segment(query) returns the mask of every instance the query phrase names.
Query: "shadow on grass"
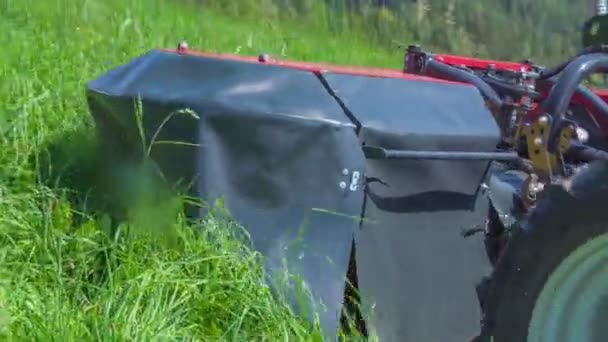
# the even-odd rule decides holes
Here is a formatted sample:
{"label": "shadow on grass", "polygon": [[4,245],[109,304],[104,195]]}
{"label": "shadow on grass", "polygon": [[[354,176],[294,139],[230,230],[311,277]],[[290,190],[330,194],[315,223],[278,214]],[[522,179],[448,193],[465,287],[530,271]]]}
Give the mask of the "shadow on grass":
{"label": "shadow on grass", "polygon": [[111,203],[108,199],[109,192],[105,184],[108,180],[108,168],[98,153],[97,139],[91,129],[82,128],[60,136],[50,143],[37,160],[38,178],[39,182],[52,189],[60,189],[65,193],[73,208],[80,210],[84,213],[113,213]]}
{"label": "shadow on grass", "polygon": [[114,226],[122,222],[134,220],[151,228],[171,226],[179,211],[176,195],[161,178],[157,169],[153,163],[142,158],[128,157],[133,155],[126,147],[121,151],[111,151],[99,143],[94,129],[83,127],[60,136],[48,145],[45,153],[39,156],[37,163],[39,182],[52,189],[58,190],[64,194],[77,214],[74,218],[81,219],[91,217],[108,216],[112,221]]}
{"label": "shadow on grass", "polygon": [[35,163],[38,171],[38,183],[47,187],[69,204],[71,211],[70,220],[65,227],[54,227],[73,234],[93,220],[96,228],[107,238],[106,249],[100,250],[92,266],[95,270],[91,272],[88,281],[102,286],[110,280],[109,275],[112,271],[107,266],[111,259],[120,264],[120,259],[112,256],[114,249],[119,246],[109,241],[118,241],[119,235],[122,242],[125,237],[133,238],[142,235],[148,238],[152,238],[168,246],[174,246],[178,238],[176,232],[171,231],[175,226],[181,207],[180,201],[163,182],[152,163],[132,157],[123,157],[129,154],[127,148],[123,151],[110,151],[99,144],[94,128],[82,127],[59,136],[48,144],[43,153],[37,156]]}

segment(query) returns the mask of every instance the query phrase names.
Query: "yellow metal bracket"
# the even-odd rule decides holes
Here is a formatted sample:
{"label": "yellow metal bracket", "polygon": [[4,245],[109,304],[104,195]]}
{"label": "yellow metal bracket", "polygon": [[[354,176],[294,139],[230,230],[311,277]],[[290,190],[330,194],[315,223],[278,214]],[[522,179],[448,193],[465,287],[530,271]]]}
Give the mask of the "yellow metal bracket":
{"label": "yellow metal bracket", "polygon": [[[549,133],[549,122],[548,118],[543,116],[529,125],[523,127],[522,134],[525,138],[527,143],[529,158],[535,171],[542,176],[550,176],[560,165],[560,161],[557,153],[551,153],[547,150],[546,145]],[[559,154],[564,153],[569,148],[571,139],[573,135],[574,131],[572,127],[565,127],[560,133],[560,137],[558,145]]]}

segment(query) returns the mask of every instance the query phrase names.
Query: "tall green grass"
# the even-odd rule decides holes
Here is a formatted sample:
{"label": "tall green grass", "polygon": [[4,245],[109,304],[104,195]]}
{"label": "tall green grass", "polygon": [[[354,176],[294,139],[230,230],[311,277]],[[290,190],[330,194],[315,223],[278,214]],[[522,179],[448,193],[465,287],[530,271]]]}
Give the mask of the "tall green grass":
{"label": "tall green grass", "polygon": [[[6,341],[189,341],[225,340],[238,341],[321,340],[318,329],[301,320],[264,285],[259,257],[232,233],[241,228],[230,221],[220,206],[198,222],[186,222],[180,211],[181,199],[170,196],[156,178],[143,176],[138,167],[124,170],[113,178],[104,178],[104,161],[98,159],[94,129],[85,103],[84,84],[109,69],[153,48],[174,46],[184,38],[195,49],[257,55],[261,51],[296,59],[400,67],[401,53],[380,50],[356,33],[329,34],[324,25],[312,26],[304,19],[285,22],[276,13],[248,12],[239,20],[233,19],[240,13],[219,6],[202,7],[189,2],[150,0],[0,0],[0,6],[0,122],[0,339]],[[120,190],[129,203],[123,223],[114,222],[107,213],[112,212],[118,199],[109,195],[112,187]],[[320,10],[318,20],[327,14]]]}

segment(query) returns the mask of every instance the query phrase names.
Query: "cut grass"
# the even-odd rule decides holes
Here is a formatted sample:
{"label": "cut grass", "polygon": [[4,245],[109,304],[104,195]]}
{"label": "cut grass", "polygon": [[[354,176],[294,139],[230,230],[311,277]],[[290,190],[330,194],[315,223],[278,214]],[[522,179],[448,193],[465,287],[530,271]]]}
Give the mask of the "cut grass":
{"label": "cut grass", "polygon": [[238,21],[198,7],[170,1],[136,0],[129,1],[111,0],[2,0],[0,5],[0,43],[4,47],[0,57],[0,339],[7,341],[177,341],[227,340],[236,341],[321,340],[318,329],[308,326],[272,295],[262,281],[263,274],[255,254],[231,234],[237,227],[226,218],[220,208],[198,223],[186,223],[172,202],[161,201],[147,190],[156,186],[145,178],[127,179],[133,184],[131,196],[136,215],[129,218],[148,217],[152,212],[157,230],[150,229],[151,220],[133,220],[116,228],[107,216],[102,215],[98,174],[100,163],[96,158],[94,132],[85,102],[84,84],[110,68],[154,48],[175,46],[179,40],[186,39],[193,48],[234,53],[256,54],[262,51],[295,59],[399,67],[402,55],[379,50],[356,34],[333,36],[322,26],[312,29],[303,22],[284,23],[261,18]]}

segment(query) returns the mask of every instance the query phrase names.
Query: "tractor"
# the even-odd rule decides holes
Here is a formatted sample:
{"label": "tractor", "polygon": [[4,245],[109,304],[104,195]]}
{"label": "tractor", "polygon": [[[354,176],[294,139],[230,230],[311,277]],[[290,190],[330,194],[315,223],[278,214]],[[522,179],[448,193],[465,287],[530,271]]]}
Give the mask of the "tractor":
{"label": "tractor", "polygon": [[[608,33],[608,16],[598,15],[590,19],[584,29],[584,50],[557,67],[546,68],[527,61],[516,63],[430,53],[415,45],[407,47],[403,70],[352,67],[278,60],[267,54],[252,57],[192,51],[184,41],[175,49],[155,49],[107,72],[87,84],[87,100],[110,163],[141,151],[139,139],[184,142],[177,144],[158,144],[149,155],[169,182],[187,181],[189,194],[212,202],[220,197],[234,219],[247,230],[252,247],[263,255],[269,284],[282,277],[285,267],[300,280],[310,297],[324,335],[332,340],[349,316],[363,335],[376,336],[381,341],[445,342],[450,341],[537,342],[608,341],[608,268],[608,99],[608,92],[583,85],[590,75],[608,71]],[[301,307],[293,283],[287,282],[287,299],[296,311]],[[205,216],[205,208],[190,209],[191,217]],[[172,115],[186,108],[197,115]]]}

